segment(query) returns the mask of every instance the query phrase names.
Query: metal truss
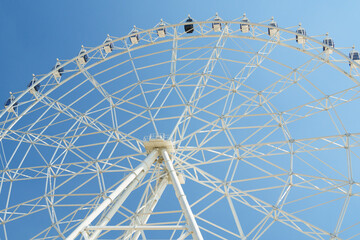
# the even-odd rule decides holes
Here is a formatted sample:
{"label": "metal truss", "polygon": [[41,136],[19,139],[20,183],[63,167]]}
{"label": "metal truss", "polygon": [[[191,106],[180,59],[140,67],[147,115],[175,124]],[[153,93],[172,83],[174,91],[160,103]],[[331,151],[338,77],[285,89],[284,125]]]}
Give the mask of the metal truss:
{"label": "metal truss", "polygon": [[[264,238],[323,239],[357,239],[360,235],[358,218],[356,211],[360,202],[360,127],[357,123],[360,100],[359,65],[337,49],[330,48],[322,40],[325,36],[301,36],[296,31],[298,26],[282,28],[269,24],[271,20],[259,23],[245,22],[241,19],[224,20],[217,15],[205,21],[193,21],[194,32],[190,33],[184,31],[185,20],[177,24],[169,24],[163,21],[150,30],[135,28],[125,37],[108,36],[106,41],[97,47],[83,47],[80,55],[68,60],[59,60],[59,67],[46,74],[38,74],[34,78],[40,87],[31,86],[23,91],[13,93],[15,99],[0,112],[0,239],[20,238],[16,230],[24,223],[29,225],[22,238],[47,239],[258,239]],[[276,34],[269,34],[269,27],[276,30]],[[299,36],[304,40],[299,44],[296,40]],[[240,24],[247,24],[249,28],[241,28]]]}

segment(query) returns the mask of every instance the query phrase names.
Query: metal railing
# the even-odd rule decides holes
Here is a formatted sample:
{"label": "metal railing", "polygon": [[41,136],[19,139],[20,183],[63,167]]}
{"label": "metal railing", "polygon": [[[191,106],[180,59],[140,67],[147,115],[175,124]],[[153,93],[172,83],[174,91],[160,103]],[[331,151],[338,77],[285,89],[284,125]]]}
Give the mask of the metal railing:
{"label": "metal railing", "polygon": [[168,135],[164,133],[154,133],[152,134],[148,135],[150,136],[145,136],[143,139],[143,141],[148,141],[158,139],[166,140],[170,140],[170,135]]}

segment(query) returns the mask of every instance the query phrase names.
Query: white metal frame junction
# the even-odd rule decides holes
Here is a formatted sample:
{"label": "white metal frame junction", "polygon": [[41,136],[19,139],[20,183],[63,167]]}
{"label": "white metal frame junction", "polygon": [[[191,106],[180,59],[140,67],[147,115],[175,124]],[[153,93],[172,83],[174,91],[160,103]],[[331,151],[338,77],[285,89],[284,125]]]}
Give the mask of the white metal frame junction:
{"label": "white metal frame junction", "polygon": [[[134,233],[135,233],[132,239],[137,239],[140,235],[140,230],[188,230],[180,238],[185,237],[191,234],[194,240],[203,240],[203,238],[198,225],[183,190],[177,173],[174,167],[173,162],[169,155],[174,149],[171,141],[160,138],[156,138],[144,143],[147,151],[151,151],[144,161],[132,172],[124,180],[87,218],[85,218],[82,222],[67,238],[67,240],[73,240],[80,234],[82,234],[86,240],[94,240],[100,235],[102,230],[118,230],[127,231],[124,239],[128,239]],[[107,226],[107,225],[129,195],[136,187],[141,180],[148,172],[153,164],[158,158],[162,159],[164,162],[170,179],[175,191],[176,196],[179,201],[181,208],[186,220],[187,226],[173,225],[146,225],[148,218],[142,219],[140,226],[135,220],[133,226]],[[161,184],[153,194],[159,198],[164,190],[168,182],[166,177],[162,179]],[[101,214],[107,211],[97,225],[91,226],[92,222]],[[150,208],[146,209],[152,211],[156,204],[157,200]],[[145,205],[139,208],[141,209],[145,208]],[[92,231],[90,235],[88,231]]]}

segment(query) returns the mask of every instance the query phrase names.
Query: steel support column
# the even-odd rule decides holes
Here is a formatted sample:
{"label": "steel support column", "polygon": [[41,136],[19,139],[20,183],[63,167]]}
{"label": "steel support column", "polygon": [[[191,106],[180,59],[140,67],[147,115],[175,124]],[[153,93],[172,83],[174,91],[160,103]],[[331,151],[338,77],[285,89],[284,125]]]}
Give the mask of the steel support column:
{"label": "steel support column", "polygon": [[[97,229],[89,236],[89,240],[93,240],[97,238],[100,234],[102,230],[101,226],[102,227],[105,227],[116,213],[130,194],[136,187],[141,180],[146,174],[147,173],[143,171],[132,181],[121,195],[117,197],[113,205],[109,207],[109,210],[101,220],[100,223],[96,224]],[[88,230],[93,227],[90,226],[85,229]]]}
{"label": "steel support column", "polygon": [[[154,209],[157,203],[165,189],[168,183],[168,181],[167,177],[163,177],[165,178],[161,179],[156,188],[147,202],[137,210],[135,216],[131,222],[131,226],[136,226],[137,224],[138,223],[142,225],[146,224],[150,216],[150,214]],[[137,240],[139,237],[142,229],[134,229],[130,228],[124,235],[124,240],[128,239]],[[134,234],[132,237],[130,235]]]}
{"label": "steel support column", "polygon": [[129,174],[126,178],[110,195],[79,225],[67,238],[67,240],[72,240],[76,238],[83,230],[91,224],[93,220],[99,216],[117,197],[137,178],[139,178],[147,173],[153,163],[159,155],[157,150],[153,150],[147,157],[134,171]]}
{"label": "steel support column", "polygon": [[189,229],[192,235],[194,240],[203,240],[203,238],[191,209],[186,197],[185,193],[184,193],[180,183],[176,172],[168,154],[166,150],[167,149],[163,149],[162,148],[161,153],[164,159],[165,164],[170,176],[176,195],[178,199],[184,215],[187,223],[189,225],[190,229]]}
{"label": "steel support column", "polygon": [[167,231],[172,230],[183,230],[187,229],[186,226],[176,225],[141,225],[137,226],[91,226],[87,228],[90,230],[104,230],[108,231],[113,230],[117,231],[130,230],[136,231],[141,230],[163,230]]}

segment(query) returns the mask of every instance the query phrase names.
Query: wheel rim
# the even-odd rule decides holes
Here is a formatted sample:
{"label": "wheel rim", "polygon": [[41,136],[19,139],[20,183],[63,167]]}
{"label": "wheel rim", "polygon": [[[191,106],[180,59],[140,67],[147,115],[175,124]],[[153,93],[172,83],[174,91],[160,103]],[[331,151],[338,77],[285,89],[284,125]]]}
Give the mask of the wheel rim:
{"label": "wheel rim", "polygon": [[[358,235],[357,222],[351,213],[358,203],[358,175],[352,170],[359,164],[357,139],[360,132],[351,118],[358,99],[358,68],[348,68],[349,59],[335,49],[332,55],[324,54],[321,41],[308,37],[305,45],[296,45],[294,31],[278,28],[280,35],[272,37],[267,36],[267,23],[249,23],[252,31],[243,34],[239,29],[240,21],[221,21],[222,31],[213,33],[211,26],[213,20],[203,22],[193,22],[196,30],[193,34],[185,34],[182,28],[185,23],[161,26],[166,29],[166,38],[157,38],[156,31],[159,27],[139,32],[139,44],[128,43],[130,35],[120,38],[113,38],[114,51],[106,55],[103,50],[104,44],[87,51],[90,60],[84,65],[80,64],[77,57],[62,64],[66,69],[61,79],[55,80],[52,72],[40,78],[41,90],[34,95],[30,94],[30,89],[17,93],[18,113],[9,113],[10,105],[1,113],[2,133],[2,153],[1,216],[5,233],[23,219],[34,219],[48,217],[48,223],[31,234],[37,238],[59,238],[69,235],[74,228],[146,157],[142,139],[153,133],[166,133],[177,148],[173,156],[176,169],[184,174],[186,181],[184,188],[204,238],[244,238],[255,239],[285,232],[293,235],[318,239],[332,238],[347,239]],[[129,225],[138,205],[146,200],[157,181],[165,176],[163,164],[159,160],[135,191],[127,199],[114,220],[113,225]],[[168,186],[148,222],[185,224],[177,202]],[[179,238],[183,230],[171,232],[145,232],[147,237]],[[121,233],[105,232],[103,236],[124,237]],[[220,216],[229,218],[225,222]]]}

